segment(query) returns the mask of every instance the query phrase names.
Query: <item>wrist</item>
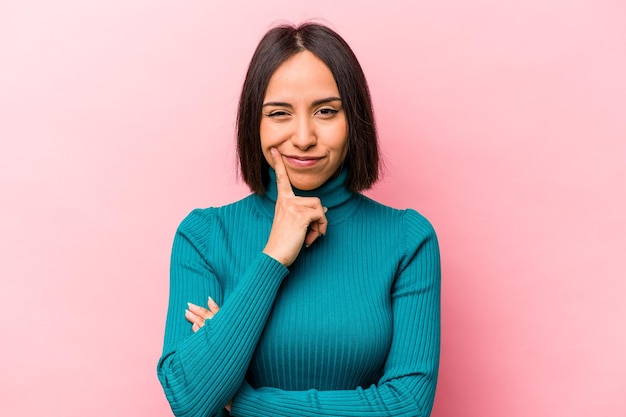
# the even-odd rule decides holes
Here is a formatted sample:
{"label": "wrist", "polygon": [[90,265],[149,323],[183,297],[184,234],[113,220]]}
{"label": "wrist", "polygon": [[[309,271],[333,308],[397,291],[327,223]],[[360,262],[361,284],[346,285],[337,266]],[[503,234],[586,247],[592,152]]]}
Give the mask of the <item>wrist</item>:
{"label": "wrist", "polygon": [[288,267],[291,263],[292,262],[288,262],[288,260],[276,254],[270,249],[267,248],[267,246],[263,249],[263,253],[268,256],[272,258],[276,261],[282,264],[283,266]]}

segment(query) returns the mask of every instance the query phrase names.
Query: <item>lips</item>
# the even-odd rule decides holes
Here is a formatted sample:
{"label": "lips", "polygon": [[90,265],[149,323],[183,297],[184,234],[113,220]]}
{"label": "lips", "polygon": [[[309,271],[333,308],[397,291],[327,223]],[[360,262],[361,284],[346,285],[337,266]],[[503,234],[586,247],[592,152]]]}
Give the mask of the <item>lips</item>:
{"label": "lips", "polygon": [[313,166],[317,164],[323,157],[306,156],[288,155],[283,155],[287,163],[292,166],[297,167],[304,168]]}

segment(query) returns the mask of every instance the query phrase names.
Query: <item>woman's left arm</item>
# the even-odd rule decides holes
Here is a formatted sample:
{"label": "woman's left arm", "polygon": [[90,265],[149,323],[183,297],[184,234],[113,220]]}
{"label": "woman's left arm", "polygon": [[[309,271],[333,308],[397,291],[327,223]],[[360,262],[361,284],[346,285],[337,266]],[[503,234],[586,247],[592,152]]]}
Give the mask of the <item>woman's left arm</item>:
{"label": "woman's left arm", "polygon": [[341,416],[377,417],[390,416],[429,416],[433,405],[438,372],[440,340],[440,289],[441,275],[439,251],[436,235],[430,223],[415,211],[407,210],[404,217],[404,224],[406,232],[406,249],[392,290],[393,338],[382,376],[376,385],[348,390],[320,391],[316,390],[300,391],[288,391],[265,387],[254,389],[246,381],[232,401],[232,416],[245,417],[271,416],[275,417],[332,415]]}

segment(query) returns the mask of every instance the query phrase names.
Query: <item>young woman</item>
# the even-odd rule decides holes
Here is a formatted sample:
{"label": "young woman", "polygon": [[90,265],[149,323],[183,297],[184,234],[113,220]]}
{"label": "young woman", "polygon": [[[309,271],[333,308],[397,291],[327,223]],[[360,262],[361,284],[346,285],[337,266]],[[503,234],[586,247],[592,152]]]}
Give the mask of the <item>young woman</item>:
{"label": "young woman", "polygon": [[317,24],[275,27],[262,38],[250,63],[240,100],[238,115],[238,152],[241,174],[253,193],[240,201],[222,207],[194,210],[183,221],[176,232],[171,261],[171,287],[163,353],[158,365],[158,375],[175,416],[212,416],[230,413],[235,416],[429,416],[433,404],[439,359],[440,295],[440,263],[436,236],[429,222],[415,211],[390,209],[360,194],[378,179],[379,161],[377,138],[368,86],[358,61],[345,41],[331,29]]}

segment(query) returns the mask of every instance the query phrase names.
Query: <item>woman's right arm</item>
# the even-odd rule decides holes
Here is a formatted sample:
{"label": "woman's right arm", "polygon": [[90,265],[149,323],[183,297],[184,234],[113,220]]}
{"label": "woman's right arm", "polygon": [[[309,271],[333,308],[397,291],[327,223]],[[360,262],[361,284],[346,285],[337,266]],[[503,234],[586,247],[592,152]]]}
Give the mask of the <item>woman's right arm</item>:
{"label": "woman's right arm", "polygon": [[[270,312],[277,291],[288,270],[281,263],[262,253],[257,256],[226,300],[207,254],[212,253],[206,241],[211,232],[212,216],[205,211],[198,210],[191,213],[181,224],[176,234],[172,251],[170,293],[163,352],[157,368],[158,376],[175,416],[212,416],[220,412],[238,390],[244,378],[251,358]],[[220,311],[200,329],[194,333],[190,324],[184,317],[188,302],[204,306],[209,295],[221,306]]]}
{"label": "woman's right arm", "polygon": [[[264,252],[258,254],[227,299],[223,299],[222,290],[208,255],[218,249],[207,243],[211,235],[212,210],[195,210],[181,224],[176,234],[172,253],[170,295],[163,353],[158,365],[158,375],[175,416],[213,416],[227,405],[243,382],[248,366],[271,310],[279,287],[288,272],[287,267],[294,262],[303,246],[313,244],[318,237],[326,233],[328,223],[319,198],[295,196],[281,156],[275,148],[271,152],[276,176],[278,193],[272,226]],[[202,306],[210,295],[221,309],[195,333],[185,315],[188,302]]]}

